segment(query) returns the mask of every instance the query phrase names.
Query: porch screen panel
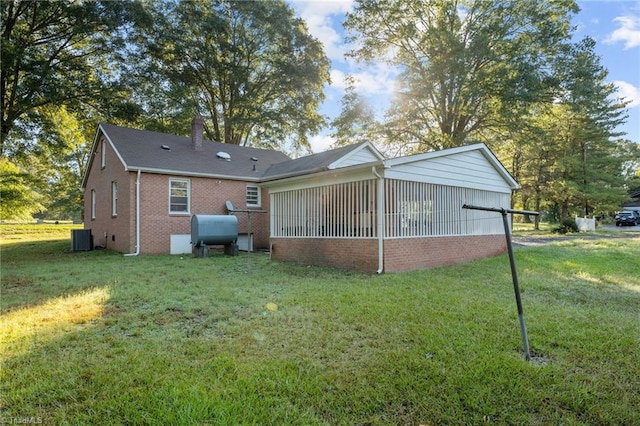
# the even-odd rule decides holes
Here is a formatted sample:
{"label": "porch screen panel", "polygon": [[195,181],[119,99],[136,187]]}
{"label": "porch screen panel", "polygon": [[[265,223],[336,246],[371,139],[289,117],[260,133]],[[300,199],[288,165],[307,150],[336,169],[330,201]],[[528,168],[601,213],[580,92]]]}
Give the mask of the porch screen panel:
{"label": "porch screen panel", "polygon": [[376,236],[375,217],[375,180],[367,180],[340,184],[330,185],[279,192],[271,194],[271,235],[275,237],[351,238],[372,238]]}
{"label": "porch screen panel", "polygon": [[398,180],[385,180],[386,237],[395,238],[422,236],[481,235],[499,234],[503,232],[501,217],[490,212],[462,209],[462,204],[469,204],[500,207],[509,207],[510,198],[509,194],[466,188]]}

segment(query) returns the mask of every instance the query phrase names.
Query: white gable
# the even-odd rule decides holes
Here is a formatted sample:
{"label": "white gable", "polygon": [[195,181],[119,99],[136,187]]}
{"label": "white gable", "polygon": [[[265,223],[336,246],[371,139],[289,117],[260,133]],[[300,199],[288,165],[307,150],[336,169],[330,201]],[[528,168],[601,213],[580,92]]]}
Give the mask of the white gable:
{"label": "white gable", "polygon": [[379,161],[385,159],[370,143],[366,143],[337,160],[332,163],[327,167],[330,169],[334,169],[356,165]]}
{"label": "white gable", "polygon": [[385,178],[413,181],[507,193],[519,186],[513,179],[485,145],[480,144],[471,146],[400,158],[385,161]]}

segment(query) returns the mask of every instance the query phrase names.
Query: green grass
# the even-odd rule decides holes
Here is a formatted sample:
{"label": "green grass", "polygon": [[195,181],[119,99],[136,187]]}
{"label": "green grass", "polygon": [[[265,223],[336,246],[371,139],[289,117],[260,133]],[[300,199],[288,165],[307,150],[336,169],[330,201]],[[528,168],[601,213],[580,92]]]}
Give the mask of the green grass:
{"label": "green grass", "polygon": [[514,222],[512,232],[515,235],[542,235],[553,234],[553,230],[557,225],[549,224],[551,223],[541,222],[539,225],[539,229],[537,230],[534,229],[534,222],[528,223],[518,222]]}
{"label": "green grass", "polygon": [[[507,257],[503,256],[450,267],[408,273],[374,276],[274,262],[265,253],[230,257],[151,256],[129,257],[106,251],[69,253],[69,228],[61,225],[53,230],[33,227],[19,232],[2,228],[2,322],[0,326],[2,368],[0,420],[34,418],[46,424],[292,424],[296,425],[413,424],[640,424],[640,239],[593,240],[572,238],[543,247],[517,249],[516,254],[529,339],[536,363],[524,360]],[[278,309],[272,313],[265,305],[275,303]]]}

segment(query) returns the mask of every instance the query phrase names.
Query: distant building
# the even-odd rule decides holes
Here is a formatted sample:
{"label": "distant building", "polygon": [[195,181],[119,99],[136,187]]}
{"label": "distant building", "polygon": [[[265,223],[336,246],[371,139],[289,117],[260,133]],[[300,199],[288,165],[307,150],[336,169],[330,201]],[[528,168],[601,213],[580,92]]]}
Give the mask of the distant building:
{"label": "distant building", "polygon": [[632,210],[640,211],[640,190],[636,190],[629,193],[630,198],[634,199],[633,200],[622,205],[622,209],[625,210],[631,211]]}

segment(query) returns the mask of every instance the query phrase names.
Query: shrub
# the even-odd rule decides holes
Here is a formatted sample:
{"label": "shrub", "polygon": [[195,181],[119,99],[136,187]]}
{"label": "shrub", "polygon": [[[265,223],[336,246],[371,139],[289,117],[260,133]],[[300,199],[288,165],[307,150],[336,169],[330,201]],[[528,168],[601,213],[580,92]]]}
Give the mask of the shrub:
{"label": "shrub", "polygon": [[553,229],[554,234],[555,233],[561,234],[574,233],[579,232],[579,229],[576,223],[573,219],[565,219],[559,226]]}

